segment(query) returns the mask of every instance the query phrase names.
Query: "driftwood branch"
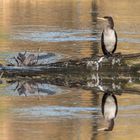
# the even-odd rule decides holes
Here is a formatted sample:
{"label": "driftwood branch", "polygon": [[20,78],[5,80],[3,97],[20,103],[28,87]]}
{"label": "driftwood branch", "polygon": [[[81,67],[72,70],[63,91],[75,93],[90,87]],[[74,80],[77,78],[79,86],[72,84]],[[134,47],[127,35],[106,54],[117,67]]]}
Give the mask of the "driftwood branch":
{"label": "driftwood branch", "polygon": [[[25,52],[27,53],[19,53],[17,57],[13,57],[15,62],[12,66],[11,64],[6,66],[1,65],[0,68],[0,72],[3,73],[5,74],[3,75],[13,75],[11,74],[25,76],[31,76],[41,74],[45,74],[49,72],[51,72],[52,73],[57,71],[58,72],[65,73],[66,71],[72,73],[74,72],[94,70],[97,71],[109,71],[113,70],[115,73],[115,69],[118,72],[123,70],[124,71],[131,71],[131,69],[125,62],[125,60],[138,59],[140,58],[140,53],[132,54],[126,54],[116,53],[111,57],[108,58],[102,55],[100,56],[95,56],[91,58],[90,57],[81,59],[74,60],[70,60],[60,61],[56,62],[48,63],[48,58],[52,57],[56,56],[55,55],[51,53],[47,54],[32,54]],[[132,71],[134,70],[132,67]],[[138,66],[137,71],[139,68]]]}
{"label": "driftwood branch", "polygon": [[125,59],[139,59],[140,57],[140,53],[137,53],[133,54],[125,54],[121,56]]}

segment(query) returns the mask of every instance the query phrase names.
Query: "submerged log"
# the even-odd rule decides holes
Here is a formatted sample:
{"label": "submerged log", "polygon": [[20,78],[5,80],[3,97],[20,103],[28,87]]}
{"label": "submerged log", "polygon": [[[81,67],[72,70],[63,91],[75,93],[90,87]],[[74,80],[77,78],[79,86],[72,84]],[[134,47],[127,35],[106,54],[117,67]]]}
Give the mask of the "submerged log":
{"label": "submerged log", "polygon": [[[111,57],[107,58],[103,56],[95,56],[91,58],[86,58],[75,60],[68,60],[49,63],[37,63],[36,64],[28,65],[15,65],[10,66],[10,65],[5,66],[1,65],[0,67],[1,77],[8,77],[5,79],[10,79],[11,83],[17,82],[18,83],[17,90],[20,96],[22,94],[28,95],[25,93],[30,91],[29,90],[33,93],[36,91],[44,92],[50,95],[53,94],[58,93],[54,91],[47,89],[41,89],[44,88],[40,85],[43,83],[45,85],[50,84],[59,86],[72,87],[78,87],[92,90],[96,92],[100,92],[109,91],[114,92],[119,94],[123,92],[127,92],[127,93],[132,90],[133,92],[138,93],[140,89],[131,88],[133,89],[127,88],[126,84],[134,83],[139,84],[140,67],[139,63],[131,66],[127,64],[128,63],[124,60],[134,60],[138,59],[138,63],[139,62],[140,54],[136,54],[122,55],[120,53],[116,53],[118,54],[115,54]],[[48,62],[46,60],[47,56],[45,54],[41,55],[40,53],[40,60],[43,62],[44,58],[46,62]]]}
{"label": "submerged log", "polygon": [[135,59],[133,58],[139,59],[140,57],[140,53],[137,53],[133,54],[125,54],[121,56],[125,59]]}
{"label": "submerged log", "polygon": [[[69,60],[61,61],[61,59],[57,62],[48,63],[48,61],[47,61],[50,57],[54,57],[55,55],[51,53],[49,54],[44,54],[44,53],[36,55],[34,54],[27,53],[23,54],[19,53],[15,60],[15,63],[5,66],[1,65],[0,68],[0,72],[4,74],[6,76],[12,76],[16,75],[25,76],[35,76],[41,74],[45,74],[57,72],[66,73],[66,72],[73,73],[85,72],[92,71],[112,71],[117,72],[121,71],[130,72],[139,71],[139,64],[138,67],[131,66],[133,67],[128,66],[125,60],[129,60],[138,59],[140,58],[140,53],[134,54],[126,54],[122,55],[121,53],[117,53],[113,55],[114,56],[108,58],[104,56],[95,56],[91,58],[86,58],[75,60]],[[31,56],[35,56],[37,57],[32,57],[31,59]],[[27,54],[29,55],[24,55]]]}

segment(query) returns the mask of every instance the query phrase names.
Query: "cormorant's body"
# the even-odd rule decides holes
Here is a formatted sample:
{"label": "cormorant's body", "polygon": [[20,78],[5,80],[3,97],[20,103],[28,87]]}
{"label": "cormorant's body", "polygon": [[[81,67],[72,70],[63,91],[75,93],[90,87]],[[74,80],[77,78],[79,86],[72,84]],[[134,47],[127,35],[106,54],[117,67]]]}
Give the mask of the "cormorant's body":
{"label": "cormorant's body", "polygon": [[105,17],[99,19],[107,20],[107,24],[104,29],[102,33],[101,40],[101,44],[102,50],[104,54],[104,55],[109,56],[110,56],[115,52],[117,45],[117,35],[115,30],[114,29],[114,23],[112,17],[105,16]]}

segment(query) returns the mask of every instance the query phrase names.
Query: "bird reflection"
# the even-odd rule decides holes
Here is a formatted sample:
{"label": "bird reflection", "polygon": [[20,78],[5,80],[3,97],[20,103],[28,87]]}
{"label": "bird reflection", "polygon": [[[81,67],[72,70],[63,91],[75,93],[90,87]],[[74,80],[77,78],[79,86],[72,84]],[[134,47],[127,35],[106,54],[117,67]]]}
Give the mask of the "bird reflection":
{"label": "bird reflection", "polygon": [[99,130],[109,131],[112,131],[114,127],[114,120],[116,117],[118,110],[118,105],[116,96],[112,93],[108,92],[105,92],[102,98],[102,106],[101,104],[102,113],[104,117],[105,121],[107,121],[108,125],[107,128],[103,128]]}

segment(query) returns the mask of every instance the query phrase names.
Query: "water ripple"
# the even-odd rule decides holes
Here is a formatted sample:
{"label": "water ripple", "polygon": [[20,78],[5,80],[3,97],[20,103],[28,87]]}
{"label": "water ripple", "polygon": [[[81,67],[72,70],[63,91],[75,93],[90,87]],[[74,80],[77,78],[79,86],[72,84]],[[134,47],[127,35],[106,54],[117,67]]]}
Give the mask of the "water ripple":
{"label": "water ripple", "polygon": [[10,37],[12,38],[10,39],[17,40],[29,41],[40,42],[46,42],[44,41],[51,42],[58,42],[75,41],[95,41],[98,39],[94,36],[90,34],[94,33],[89,30],[79,30],[75,31],[67,30],[69,31],[65,31],[49,32],[33,31],[20,32],[16,33]]}
{"label": "water ripple", "polygon": [[[97,35],[97,31],[85,30],[72,30],[52,31],[48,32],[42,31],[30,31],[30,30],[28,31],[21,32],[19,31],[17,32],[10,37],[13,40],[31,41],[36,42],[60,42],[77,41],[99,41],[100,39],[101,38]],[[119,38],[119,42],[123,42],[136,43],[140,43],[140,39],[136,38]],[[100,33],[99,32],[98,30],[98,33],[99,34],[102,34]],[[134,34],[133,32],[132,34]]]}
{"label": "water ripple", "polygon": [[91,117],[92,112],[96,112],[100,109],[99,108],[93,107],[72,107],[56,106],[33,106],[35,107],[23,108],[18,108],[14,110],[17,113],[23,116],[28,117],[44,117],[42,118],[47,117],[78,117],[82,118],[89,117],[87,118]]}

